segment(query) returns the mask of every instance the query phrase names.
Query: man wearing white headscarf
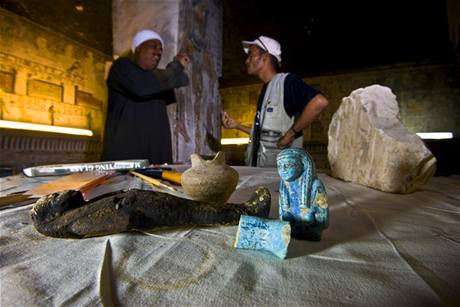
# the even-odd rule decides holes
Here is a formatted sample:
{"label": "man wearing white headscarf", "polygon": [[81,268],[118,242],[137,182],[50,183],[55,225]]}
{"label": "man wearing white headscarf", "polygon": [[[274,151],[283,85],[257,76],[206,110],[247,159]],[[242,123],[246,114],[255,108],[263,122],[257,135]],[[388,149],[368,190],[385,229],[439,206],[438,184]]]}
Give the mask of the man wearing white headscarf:
{"label": "man wearing white headscarf", "polygon": [[132,41],[132,49],[130,53],[117,59],[111,67],[107,81],[109,95],[107,117],[105,128],[102,160],[141,159],[146,159],[155,164],[172,163],[171,133],[166,106],[175,102],[174,89],[188,84],[188,78],[184,71],[184,67],[191,61],[186,53],[180,53],[162,70],[157,68],[161,58],[164,44],[163,40],[157,32],[150,30],[142,30],[135,35]]}

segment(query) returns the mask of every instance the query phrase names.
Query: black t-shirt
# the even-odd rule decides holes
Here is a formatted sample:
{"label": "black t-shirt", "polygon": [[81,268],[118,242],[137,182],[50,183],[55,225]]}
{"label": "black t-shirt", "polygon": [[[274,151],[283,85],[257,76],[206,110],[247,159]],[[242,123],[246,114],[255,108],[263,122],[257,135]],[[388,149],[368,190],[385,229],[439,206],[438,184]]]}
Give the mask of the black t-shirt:
{"label": "black t-shirt", "polygon": [[301,112],[311,99],[312,99],[317,95],[322,93],[311,87],[304,82],[299,76],[291,74],[287,74],[284,85],[284,107],[287,114],[291,117]]}

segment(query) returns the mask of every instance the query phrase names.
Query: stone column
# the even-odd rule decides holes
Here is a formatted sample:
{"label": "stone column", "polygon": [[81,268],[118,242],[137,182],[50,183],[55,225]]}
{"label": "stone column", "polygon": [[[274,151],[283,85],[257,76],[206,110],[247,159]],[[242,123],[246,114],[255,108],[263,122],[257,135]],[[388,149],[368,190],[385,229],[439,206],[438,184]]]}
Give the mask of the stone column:
{"label": "stone column", "polygon": [[186,87],[176,90],[177,103],[170,106],[168,110],[172,130],[173,158],[175,162],[189,162],[191,153],[210,154],[218,150],[220,138],[220,117],[221,103],[218,88],[218,79],[221,74],[222,46],[222,2],[212,0],[152,0],[148,1],[136,0],[112,0],[112,6],[114,55],[119,55],[130,48],[131,40],[138,30],[149,28],[159,32],[165,42],[164,52],[159,67],[163,68],[179,51],[186,51],[191,57],[192,63],[187,67],[186,71],[190,78],[190,85]]}

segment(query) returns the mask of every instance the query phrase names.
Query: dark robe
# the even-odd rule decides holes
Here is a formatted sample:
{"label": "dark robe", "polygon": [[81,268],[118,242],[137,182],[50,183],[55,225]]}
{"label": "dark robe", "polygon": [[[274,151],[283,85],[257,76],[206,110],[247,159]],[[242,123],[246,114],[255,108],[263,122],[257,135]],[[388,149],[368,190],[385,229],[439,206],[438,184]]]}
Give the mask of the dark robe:
{"label": "dark robe", "polygon": [[148,159],[150,163],[160,164],[165,163],[172,163],[171,133],[166,106],[171,103],[175,102],[175,95],[173,89],[188,84],[188,78],[184,72],[184,68],[177,60],[168,64],[165,70],[158,69],[151,71],[145,70],[138,66],[132,57],[121,57],[112,64],[107,81],[108,89],[108,108],[104,136],[102,160],[143,159]]}

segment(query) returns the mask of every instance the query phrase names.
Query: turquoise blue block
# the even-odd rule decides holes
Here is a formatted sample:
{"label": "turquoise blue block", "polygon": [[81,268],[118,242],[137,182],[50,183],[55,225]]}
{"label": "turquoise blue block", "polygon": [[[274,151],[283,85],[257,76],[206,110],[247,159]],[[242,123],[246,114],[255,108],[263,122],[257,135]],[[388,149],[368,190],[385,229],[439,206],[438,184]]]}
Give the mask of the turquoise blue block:
{"label": "turquoise blue block", "polygon": [[284,259],[286,256],[290,239],[291,228],[289,222],[278,220],[265,219],[253,216],[241,215],[235,242],[234,246],[235,248],[256,250],[267,251],[275,255],[280,258]]}

